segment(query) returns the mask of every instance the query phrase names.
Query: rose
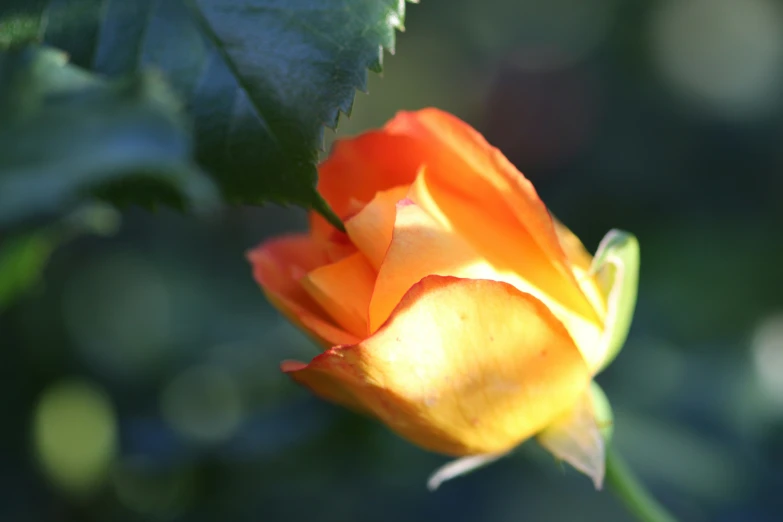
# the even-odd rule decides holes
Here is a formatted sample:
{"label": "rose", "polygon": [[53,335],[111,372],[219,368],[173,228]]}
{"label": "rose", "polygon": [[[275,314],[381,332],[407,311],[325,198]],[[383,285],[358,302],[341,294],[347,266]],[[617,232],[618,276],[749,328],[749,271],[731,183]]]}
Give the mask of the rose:
{"label": "rose", "polygon": [[270,240],[248,253],[257,280],[273,305],[327,349],[308,364],[288,361],[281,366],[288,375],[323,398],[375,417],[401,436],[426,449],[463,458],[435,477],[435,483],[500,456],[534,435],[549,451],[590,475],[599,486],[604,471],[604,449],[590,389],[592,378],[608,356],[602,337],[606,328],[607,294],[589,271],[592,259],[575,235],[550,216],[530,182],[477,132],[453,116],[433,109],[400,113],[382,129],[337,142],[330,157],[320,166],[318,191],[344,221],[344,233],[313,212],[310,234],[288,235]]}

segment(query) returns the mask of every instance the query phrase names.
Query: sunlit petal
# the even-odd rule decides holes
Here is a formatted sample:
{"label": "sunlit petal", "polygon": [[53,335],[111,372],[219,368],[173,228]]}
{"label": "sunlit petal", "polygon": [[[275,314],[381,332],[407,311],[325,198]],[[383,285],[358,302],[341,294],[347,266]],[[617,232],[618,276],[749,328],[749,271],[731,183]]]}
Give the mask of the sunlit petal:
{"label": "sunlit petal", "polygon": [[442,453],[458,456],[504,452],[548,426],[574,403],[589,385],[590,372],[563,326],[541,302],[507,284],[490,281],[428,276],[411,288],[386,324],[370,338],[356,345],[331,348],[307,365],[288,372],[291,377],[326,398],[350,397],[399,434],[425,448]]}

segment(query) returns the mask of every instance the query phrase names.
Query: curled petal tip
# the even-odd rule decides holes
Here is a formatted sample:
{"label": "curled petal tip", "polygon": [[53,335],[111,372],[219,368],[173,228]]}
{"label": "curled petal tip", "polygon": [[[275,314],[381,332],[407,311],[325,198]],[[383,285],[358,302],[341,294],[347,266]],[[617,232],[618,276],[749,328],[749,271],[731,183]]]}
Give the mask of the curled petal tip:
{"label": "curled petal tip", "polygon": [[293,372],[301,370],[307,367],[307,364],[299,361],[291,360],[285,360],[280,363],[280,369],[285,373]]}
{"label": "curled petal tip", "polygon": [[444,482],[472,472],[477,469],[492,463],[508,454],[504,451],[503,453],[468,456],[451,461],[435,471],[430,477],[427,482],[427,487],[430,492],[437,490]]}

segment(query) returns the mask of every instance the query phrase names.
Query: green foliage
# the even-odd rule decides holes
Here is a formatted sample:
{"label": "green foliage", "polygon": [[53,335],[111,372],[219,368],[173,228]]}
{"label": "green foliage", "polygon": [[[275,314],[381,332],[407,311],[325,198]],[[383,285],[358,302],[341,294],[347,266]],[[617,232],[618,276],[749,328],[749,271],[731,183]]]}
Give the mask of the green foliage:
{"label": "green foliage", "polygon": [[[141,73],[124,79],[108,82],[69,64],[64,54],[47,48],[25,47],[0,54],[0,228],[28,221],[52,217],[75,208],[84,198],[97,193],[114,201],[118,199],[147,204],[164,202],[179,206],[189,203],[197,205],[208,204],[213,198],[212,183],[190,160],[191,151],[188,127],[183,120],[179,105],[159,76],[151,73]],[[127,192],[140,194],[143,198],[129,198]]]}
{"label": "green foliage", "polygon": [[318,153],[323,141],[323,126],[336,126],[340,111],[349,113],[356,89],[366,89],[367,69],[381,70],[382,47],[393,50],[395,28],[402,28],[405,0],[5,0],[0,8],[0,44],[12,45],[33,37],[68,52],[75,64],[109,75],[128,74],[149,66],[162,69],[177,92],[184,98],[195,123],[197,159],[215,177],[227,201],[238,203],[259,203],[268,200],[314,208],[338,222],[314,188]]}
{"label": "green foliage", "polygon": [[105,205],[91,203],[84,206],[57,222],[37,229],[17,232],[4,238],[0,245],[0,314],[17,297],[38,283],[49,258],[57,246],[83,233],[90,233],[100,235],[109,235],[115,232],[119,224],[119,216],[112,208]]}
{"label": "green foliage", "polygon": [[45,0],[5,0],[0,3],[0,230],[4,230],[0,247],[0,308],[37,281],[53,249],[73,234],[63,232],[60,216],[98,197],[113,203],[201,208],[216,202],[215,184],[229,203],[287,202],[316,209],[340,227],[339,220],[315,191],[316,164],[325,126],[336,127],[340,112],[350,113],[356,89],[366,89],[367,69],[380,71],[383,47],[393,51],[395,29],[402,28],[406,0]]}
{"label": "green foliage", "polygon": [[14,298],[36,283],[55,245],[51,237],[46,232],[33,232],[12,237],[5,240],[0,248],[0,313],[4,310]]}

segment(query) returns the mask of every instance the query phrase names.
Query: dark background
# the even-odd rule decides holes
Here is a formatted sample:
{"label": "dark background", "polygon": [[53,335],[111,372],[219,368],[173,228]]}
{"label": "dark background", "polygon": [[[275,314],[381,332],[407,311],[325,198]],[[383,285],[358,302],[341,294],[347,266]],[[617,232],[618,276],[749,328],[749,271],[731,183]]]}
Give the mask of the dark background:
{"label": "dark background", "polygon": [[[380,125],[398,110],[434,106],[449,110],[476,126],[536,184],[546,204],[593,249],[606,231],[615,226],[636,233],[642,249],[640,296],[632,334],[620,358],[598,379],[615,407],[615,444],[658,497],[684,521],[780,521],[783,504],[783,202],[783,3],[772,0],[426,0],[408,8],[407,31],[398,36],[397,56],[387,56],[384,78],[371,77],[370,95],[358,94],[351,120],[343,117],[337,135],[348,135]],[[269,236],[306,226],[304,212],[272,207],[228,210],[206,217],[128,210],[116,235],[106,238],[82,237],[57,250],[40,284],[0,316],[0,521],[429,521],[630,521],[610,492],[595,492],[587,478],[558,465],[532,442],[498,463],[428,493],[425,478],[446,459],[416,449],[374,423],[314,399],[278,372],[278,362],[287,358],[306,360],[318,352],[268,305],[252,279],[243,252]]]}

